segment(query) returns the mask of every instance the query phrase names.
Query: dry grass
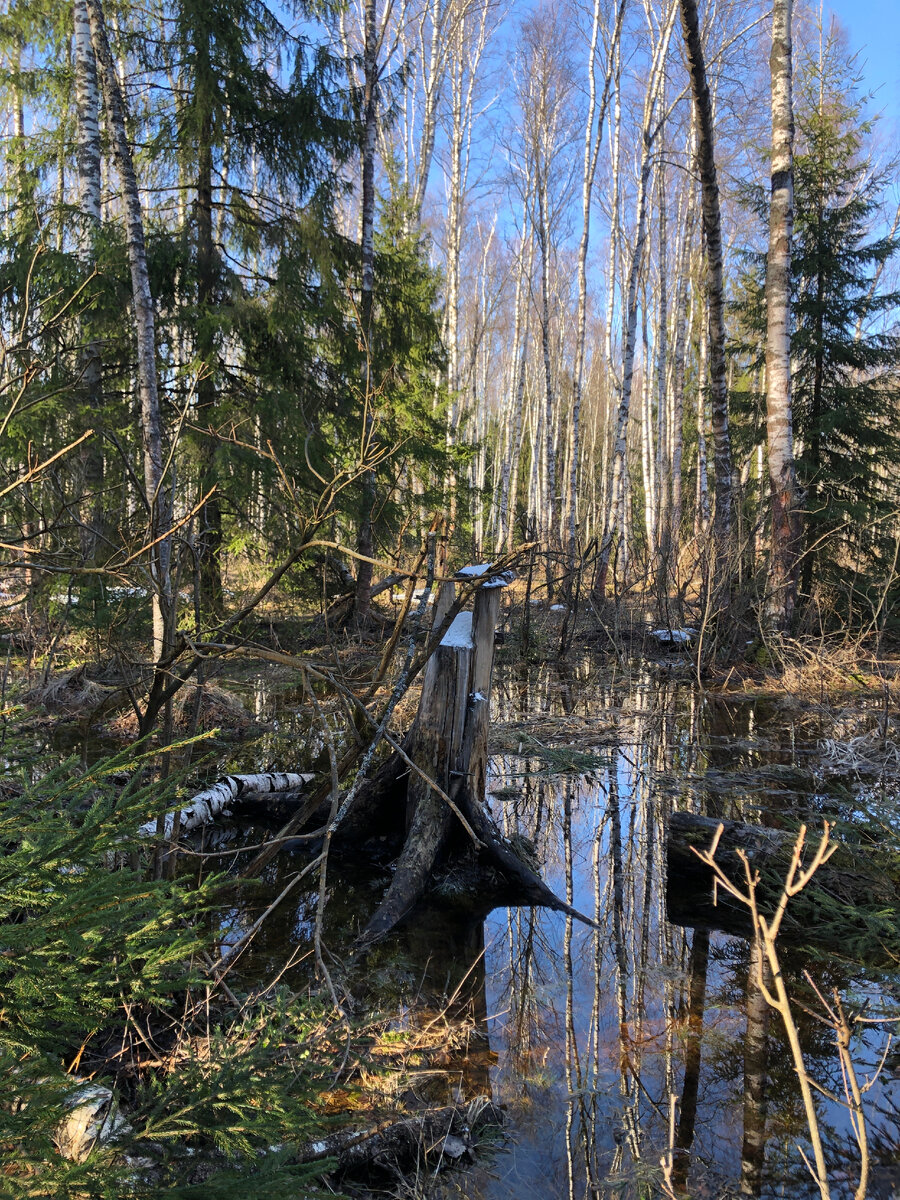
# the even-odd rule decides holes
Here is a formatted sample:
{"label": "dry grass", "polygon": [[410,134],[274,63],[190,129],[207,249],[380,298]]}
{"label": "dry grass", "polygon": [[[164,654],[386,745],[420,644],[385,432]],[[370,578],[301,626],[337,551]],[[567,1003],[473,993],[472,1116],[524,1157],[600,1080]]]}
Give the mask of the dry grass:
{"label": "dry grass", "polygon": [[42,707],[49,713],[69,718],[75,717],[90,721],[97,720],[105,712],[126,701],[126,693],[121,681],[109,681],[104,678],[104,669],[84,664],[77,668],[63,672],[28,690],[22,697],[23,702],[29,706]]}
{"label": "dry grass", "polygon": [[736,663],[723,674],[706,681],[719,694],[754,696],[792,696],[801,702],[831,705],[847,696],[872,693],[900,698],[900,663],[873,657],[847,638],[828,642],[819,639],[792,639],[772,638],[757,647],[753,660]]}
{"label": "dry grass", "polygon": [[[204,732],[213,729],[220,729],[234,736],[241,736],[260,728],[239,697],[223,688],[208,683],[200,687],[188,684],[179,692],[173,705],[173,730],[178,735],[191,735],[197,731]],[[105,731],[116,737],[133,737],[137,735],[138,727],[137,716],[132,709],[120,714],[106,724]]]}
{"label": "dry grass", "polygon": [[819,745],[824,765],[833,774],[877,776],[883,780],[900,778],[900,719],[887,707],[880,711],[873,708],[850,707],[842,710],[836,717],[829,736],[820,740]]}

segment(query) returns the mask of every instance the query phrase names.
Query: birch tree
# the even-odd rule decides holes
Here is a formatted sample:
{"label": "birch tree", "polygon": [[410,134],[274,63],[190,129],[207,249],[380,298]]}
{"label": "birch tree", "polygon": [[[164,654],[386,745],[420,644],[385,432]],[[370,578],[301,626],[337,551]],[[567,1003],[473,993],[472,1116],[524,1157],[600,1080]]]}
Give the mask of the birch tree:
{"label": "birch tree", "polygon": [[666,59],[677,8],[673,2],[664,14],[661,26],[657,28],[644,99],[641,132],[641,147],[636,204],[636,220],[622,315],[622,360],[620,393],[613,434],[612,467],[608,474],[605,505],[606,523],[600,547],[594,585],[594,593],[599,599],[605,595],[608,569],[617,537],[626,524],[627,438],[633,384],[640,282],[646,248],[649,198],[654,144],[661,127],[659,109]]}
{"label": "birch tree", "polygon": [[[96,246],[101,220],[101,186],[100,93],[88,10],[86,0],[73,0],[73,32],[75,99],[77,123],[77,162],[79,185],[79,252],[85,269],[90,272],[96,268]],[[103,503],[104,462],[101,441],[96,436],[86,443],[81,457],[82,481],[86,494],[86,503],[82,518],[82,548],[86,562],[95,563],[104,536]],[[100,344],[88,328],[90,319],[81,318],[82,335],[86,336],[81,358],[81,384],[86,401],[95,419],[103,403]]]}
{"label": "birch tree", "polygon": [[[449,29],[449,110],[443,114],[447,147],[444,163],[446,216],[444,223],[445,267],[446,278],[445,339],[447,354],[447,386],[451,401],[447,432],[448,447],[462,439],[466,416],[461,361],[462,256],[469,187],[469,179],[480,67],[492,30],[492,0],[458,0]],[[456,472],[451,472],[447,480],[446,503],[451,529],[455,526],[456,506]],[[476,300],[474,312],[480,311]]]}
{"label": "birch tree", "polygon": [[557,415],[556,369],[553,359],[553,287],[558,231],[571,198],[574,179],[571,151],[576,137],[573,115],[573,83],[570,59],[570,42],[559,9],[533,14],[523,23],[518,67],[519,83],[517,89],[522,121],[522,149],[518,170],[523,195],[530,180],[532,199],[530,221],[535,233],[539,274],[537,286],[537,323],[540,334],[543,404],[540,447],[534,446],[543,479],[544,504],[538,508],[538,525],[542,540],[552,547],[558,546],[560,501],[555,430]]}
{"label": "birch tree", "polygon": [[793,149],[794,127],[792,99],[792,0],[774,0],[770,64],[771,84],[772,142],[769,220],[769,242],[766,276],[766,397],[768,457],[772,502],[772,546],[766,614],[771,627],[784,631],[790,627],[796,602],[801,528],[793,440],[791,384],[791,245],[793,225]]}
{"label": "birch tree", "polygon": [[108,38],[101,0],[86,0],[91,37],[112,143],[113,153],[122,187],[126,219],[126,244],[131,277],[138,357],[138,384],[141,418],[141,435],[145,499],[149,516],[148,524],[151,561],[154,657],[159,661],[165,649],[172,598],[170,581],[169,506],[163,487],[163,434],[157,374],[155,316],[147,263],[143,215],[131,148],[126,127],[125,105]]}
{"label": "birch tree", "polygon": [[504,448],[501,479],[501,492],[495,552],[510,552],[513,546],[520,458],[523,438],[522,430],[530,329],[527,293],[533,267],[534,246],[533,235],[528,226],[531,198],[527,191],[523,201],[522,232],[515,260],[516,272],[513,342],[509,358],[508,397],[503,399],[506,412]]}
{"label": "birch tree", "polygon": [[618,59],[619,45],[627,0],[619,0],[611,33],[605,40],[606,59],[602,87],[598,98],[598,45],[602,26],[600,0],[594,0],[588,58],[588,104],[585,121],[582,178],[582,226],[578,252],[577,279],[578,292],[574,360],[572,373],[571,456],[569,467],[567,552],[568,586],[570,590],[575,568],[577,537],[578,474],[581,446],[580,430],[585,354],[587,313],[587,266],[590,241],[593,198],[598,162],[613,76]]}
{"label": "birch tree", "polygon": [[709,349],[709,378],[714,446],[715,501],[714,520],[716,593],[727,581],[732,522],[732,462],[729,427],[727,378],[726,373],[722,234],[716,162],[713,111],[700,32],[696,0],[680,0],[680,13],[691,87],[697,132],[697,162],[700,174],[702,203],[701,208],[707,268],[707,310]]}

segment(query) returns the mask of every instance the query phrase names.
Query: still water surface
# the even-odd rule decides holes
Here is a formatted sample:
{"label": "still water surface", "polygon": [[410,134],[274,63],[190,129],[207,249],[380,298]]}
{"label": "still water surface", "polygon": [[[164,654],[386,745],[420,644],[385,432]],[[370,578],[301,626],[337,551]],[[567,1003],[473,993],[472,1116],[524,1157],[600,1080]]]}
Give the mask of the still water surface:
{"label": "still water surface", "polygon": [[[767,702],[714,700],[671,669],[645,664],[617,681],[601,674],[586,660],[564,674],[547,667],[497,672],[493,701],[496,741],[489,784],[493,810],[504,831],[531,839],[553,889],[598,923],[596,930],[545,910],[497,910],[482,924],[462,928],[436,911],[378,955],[372,972],[380,987],[407,1001],[406,1019],[415,1020],[415,999],[454,997],[474,1025],[471,1053],[455,1067],[449,1086],[457,1096],[487,1091],[508,1110],[506,1138],[471,1169],[435,1180],[433,1194],[481,1200],[656,1196],[664,1194],[660,1159],[668,1157],[674,1188],[698,1197],[819,1195],[800,1154],[809,1151],[802,1106],[780,1019],[762,1001],[746,939],[669,924],[665,904],[667,817],[676,808],[763,825],[851,812],[864,784],[823,772],[818,742],[831,729],[824,713]],[[829,951],[790,946],[782,954],[785,977],[800,1006],[817,1007],[804,970],[826,995],[865,1009],[869,1021],[853,1045],[861,1077],[874,1078],[899,1008],[897,977]],[[891,1048],[865,1099],[872,1168],[867,1197],[900,1197],[900,1086]],[[306,946],[314,901],[307,895],[269,920],[240,965],[245,976],[266,979]],[[385,880],[360,869],[334,875],[328,930],[335,944],[366,920]],[[858,1154],[846,1108],[821,1097],[819,1112],[835,1197],[854,1195]],[[796,1008],[809,1073],[839,1098],[845,1094],[832,1031]],[[276,731],[240,754],[244,770],[282,760],[284,742],[304,733],[282,698],[268,714],[267,697],[256,699],[257,715],[275,717]],[[223,942],[239,935],[266,898],[223,915]],[[266,881],[274,889],[291,866],[285,855]],[[896,810],[894,795],[880,795],[882,812]]]}
{"label": "still water surface", "polygon": [[[463,1097],[488,1092],[508,1110],[505,1139],[469,1168],[435,1179],[432,1194],[482,1200],[663,1196],[661,1158],[668,1158],[674,1188],[695,1197],[819,1195],[801,1159],[809,1140],[781,1021],[761,999],[746,939],[669,924],[665,906],[667,818],[676,808],[762,825],[851,813],[876,792],[882,815],[900,811],[894,793],[824,771],[818,742],[831,728],[814,710],[758,701],[724,702],[703,694],[675,668],[644,663],[615,680],[586,659],[564,673],[548,667],[497,671],[493,693],[494,739],[488,792],[500,827],[532,841],[551,887],[598,924],[596,929],[544,910],[497,910],[485,921],[462,926],[436,909],[371,959],[371,1007],[402,1006],[405,1020],[416,1021],[416,1005],[447,1000],[473,1024],[470,1052],[453,1065],[446,1092]],[[869,1022],[853,1044],[860,1075],[874,1080],[866,1098],[872,1171],[867,1196],[874,1200],[900,1195],[900,1056],[890,1050],[877,1071],[900,1000],[896,974],[853,961],[849,954],[791,946],[781,955],[788,988],[801,1006],[818,1007],[803,971],[830,997],[836,993],[849,1008],[865,1006]],[[230,754],[227,770],[308,769],[324,749],[307,728],[299,695],[270,693],[262,677],[248,698],[257,718],[270,722],[270,733]],[[234,969],[244,986],[262,985],[277,975],[297,987],[308,970],[314,895],[300,894],[270,915]],[[333,866],[325,936],[339,955],[372,910],[386,882],[383,872],[361,863]],[[847,1111],[821,1096],[819,1113],[836,1197],[854,1195],[858,1154]],[[299,850],[269,865],[261,892],[218,914],[223,952],[248,928],[305,858]],[[809,1072],[838,1098],[845,1094],[832,1032],[798,1007],[798,1022]],[[208,850],[217,837],[258,840],[263,830],[225,831],[204,834]]]}

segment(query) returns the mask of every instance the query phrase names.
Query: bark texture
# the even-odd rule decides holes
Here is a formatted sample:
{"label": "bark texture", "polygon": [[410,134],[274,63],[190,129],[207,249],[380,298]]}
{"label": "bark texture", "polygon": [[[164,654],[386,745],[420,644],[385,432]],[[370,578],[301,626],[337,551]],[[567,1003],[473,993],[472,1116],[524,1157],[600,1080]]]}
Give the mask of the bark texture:
{"label": "bark texture", "polygon": [[713,106],[708,83],[699,24],[696,0],[680,0],[680,12],[697,129],[697,161],[701,181],[702,203],[701,210],[707,261],[707,307],[709,350],[709,385],[714,446],[714,468],[715,490],[714,525],[717,592],[726,581],[732,528],[732,460],[730,440],[725,348],[723,260],[719,194],[715,156]]}
{"label": "bark texture", "polygon": [[[179,813],[178,828],[183,832],[188,832],[203,825],[228,812],[231,806],[241,798],[253,795],[257,797],[285,792],[296,792],[315,778],[310,774],[264,772],[255,774],[227,776],[209,788],[195,795]],[[164,838],[172,838],[176,825],[176,812],[165,815]],[[155,818],[140,827],[137,832],[142,836],[151,837],[157,834],[157,820]]]}
{"label": "bark texture", "polygon": [[[100,93],[95,55],[92,44],[90,20],[86,0],[75,0],[73,8],[75,87],[80,223],[78,233],[79,253],[87,272],[96,268],[96,242],[101,220],[101,182]],[[81,474],[84,493],[81,521],[82,551],[86,562],[93,565],[97,562],[105,534],[103,502],[104,466],[102,442],[96,434],[84,444],[81,454]],[[103,399],[100,345],[90,334],[89,318],[81,317],[79,321],[84,342],[80,366],[81,387],[95,429],[102,407]]]}
{"label": "bark texture", "polygon": [[790,350],[791,328],[790,296],[793,217],[793,149],[794,127],[792,101],[792,0],[774,0],[771,63],[772,144],[769,237],[766,278],[767,335],[766,340],[766,390],[768,455],[772,502],[772,547],[766,620],[772,628],[786,632],[791,626],[796,602],[801,526],[793,442]]}
{"label": "bark texture", "polygon": [[92,41],[111,134],[115,163],[121,179],[126,216],[127,251],[131,276],[138,358],[138,368],[145,497],[149,512],[151,540],[157,540],[151,554],[151,573],[153,580],[153,629],[154,653],[158,661],[162,656],[166,640],[166,627],[171,598],[169,571],[170,548],[166,534],[170,525],[167,499],[163,491],[163,445],[157,374],[155,318],[147,264],[143,217],[133,160],[125,123],[125,105],[108,38],[101,0],[86,0]]}

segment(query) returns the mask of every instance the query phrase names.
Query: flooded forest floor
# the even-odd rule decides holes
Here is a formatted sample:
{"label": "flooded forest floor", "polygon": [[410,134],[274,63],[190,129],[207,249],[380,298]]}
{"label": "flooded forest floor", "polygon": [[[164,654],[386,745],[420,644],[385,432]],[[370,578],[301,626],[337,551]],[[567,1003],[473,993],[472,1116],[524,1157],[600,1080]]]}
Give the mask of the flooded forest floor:
{"label": "flooded forest floor", "polygon": [[[450,1107],[476,1118],[488,1104],[503,1122],[480,1135],[458,1125],[435,1134],[444,1150],[390,1171],[387,1155],[374,1171],[336,1176],[326,1186],[352,1194],[512,1200],[565,1197],[821,1196],[810,1170],[811,1134],[784,1021],[765,999],[767,978],[751,936],[722,930],[670,869],[670,821],[676,812],[785,833],[790,840],[805,823],[814,845],[824,824],[874,864],[869,903],[823,905],[779,942],[779,960],[807,1073],[815,1082],[816,1116],[832,1197],[859,1194],[861,1122],[870,1200],[900,1196],[900,926],[896,904],[900,839],[900,713],[893,665],[798,650],[786,670],[759,651],[712,678],[699,678],[693,654],[633,637],[612,651],[602,638],[579,638],[564,662],[548,655],[559,625],[552,611],[534,615],[530,648],[511,636],[494,669],[487,800],[505,836],[526,847],[555,893],[595,922],[594,929],[542,908],[502,908],[473,918],[455,893],[466,882],[446,875],[424,909],[359,963],[350,950],[384,889],[388,869],[374,858],[335,855],[329,863],[323,918],[315,875],[291,884],[311,859],[308,842],[289,842],[249,887],[238,876],[281,821],[231,818],[188,835],[178,870],[188,876],[200,862],[227,873],[208,920],[234,996],[253,996],[277,984],[297,996],[316,988],[317,933],[357,1034],[356,1074],[321,1084],[320,1112],[345,1124],[381,1124]],[[181,699],[174,732],[220,730],[185,769],[185,787],[198,787],[228,773],[278,770],[328,772],[328,740],[340,750],[354,734],[343,702],[324,695],[319,702],[331,733],[325,733],[291,668],[238,660]],[[39,691],[7,662],[4,746],[7,774],[33,780],[72,753],[88,767],[135,736],[128,708],[102,713],[104,681],[97,672],[48,674]],[[347,642],[334,651],[348,676],[371,672],[382,646]],[[846,1048],[862,1093],[856,1104],[839,1031],[829,1012],[847,1018]],[[412,719],[414,694],[397,711],[398,730]],[[81,701],[89,690],[97,704],[90,720]]]}

